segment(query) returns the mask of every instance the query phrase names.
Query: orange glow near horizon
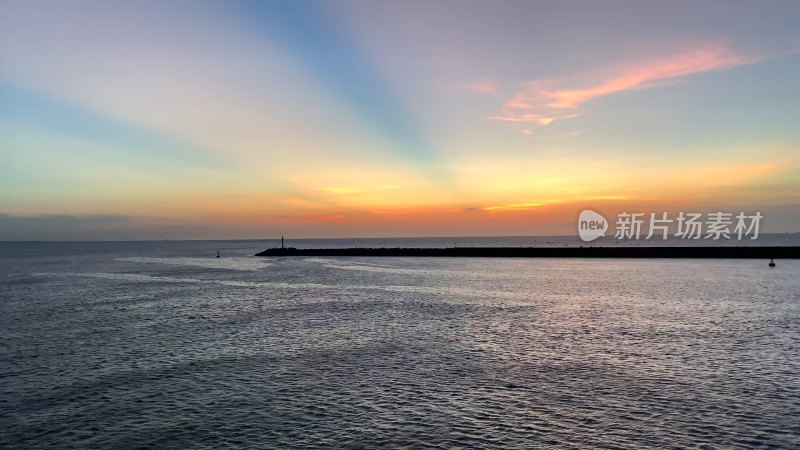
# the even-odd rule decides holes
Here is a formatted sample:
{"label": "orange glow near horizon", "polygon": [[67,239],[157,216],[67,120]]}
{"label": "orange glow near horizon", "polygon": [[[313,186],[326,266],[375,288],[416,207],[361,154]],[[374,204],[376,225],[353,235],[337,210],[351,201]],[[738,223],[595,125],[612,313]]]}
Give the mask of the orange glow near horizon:
{"label": "orange glow near horizon", "polygon": [[[580,209],[653,211],[681,209],[773,208],[775,221],[767,220],[766,230],[795,231],[800,220],[800,142],[797,131],[800,58],[797,28],[785,24],[787,6],[771,9],[772,19],[741,27],[737,24],[771,8],[762,5],[718,10],[654,3],[608,15],[594,7],[563,9],[563,5],[515,6],[474,3],[432,8],[396,1],[377,7],[365,1],[285,8],[281,2],[158,4],[92,2],[77,8],[63,2],[15,2],[5,4],[0,19],[0,238],[14,230],[14,239],[42,239],[97,235],[116,238],[251,237],[286,234],[309,237],[418,235],[571,234]],[[531,26],[533,16],[549,25]]]}

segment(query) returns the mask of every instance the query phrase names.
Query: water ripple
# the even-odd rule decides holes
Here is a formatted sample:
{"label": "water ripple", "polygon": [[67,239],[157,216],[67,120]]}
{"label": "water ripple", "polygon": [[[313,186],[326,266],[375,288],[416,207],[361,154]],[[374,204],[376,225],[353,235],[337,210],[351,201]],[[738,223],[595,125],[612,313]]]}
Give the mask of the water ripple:
{"label": "water ripple", "polygon": [[750,261],[634,261],[455,259],[258,260],[258,267],[237,261],[219,266],[183,253],[116,254],[107,250],[102,254],[0,260],[0,448],[242,448],[799,448],[800,440],[800,263],[784,262],[773,272]]}

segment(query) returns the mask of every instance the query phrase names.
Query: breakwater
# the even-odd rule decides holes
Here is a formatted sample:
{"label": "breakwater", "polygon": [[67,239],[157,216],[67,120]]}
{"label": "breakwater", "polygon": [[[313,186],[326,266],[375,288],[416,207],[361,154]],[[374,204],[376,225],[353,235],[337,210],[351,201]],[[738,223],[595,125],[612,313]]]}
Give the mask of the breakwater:
{"label": "breakwater", "polygon": [[256,256],[276,257],[281,256],[328,256],[393,257],[540,257],[567,258],[703,258],[796,259],[800,258],[800,247],[733,247],[728,247],[466,247],[436,248],[311,248],[307,249],[287,248],[271,248],[257,254]]}

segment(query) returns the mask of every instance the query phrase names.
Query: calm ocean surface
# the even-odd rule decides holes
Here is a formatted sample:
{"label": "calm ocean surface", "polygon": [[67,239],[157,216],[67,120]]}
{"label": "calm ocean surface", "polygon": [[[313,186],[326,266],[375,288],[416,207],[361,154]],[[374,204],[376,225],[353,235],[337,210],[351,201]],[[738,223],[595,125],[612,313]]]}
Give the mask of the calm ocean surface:
{"label": "calm ocean surface", "polygon": [[[438,258],[257,258],[252,255],[277,241],[176,241],[172,242],[0,243],[0,448],[250,447],[255,448],[458,448],[532,448],[550,446],[569,448],[706,448],[800,448],[800,261],[781,261],[771,270],[763,260],[654,260]],[[570,238],[434,238],[429,239],[286,241],[296,247],[580,245]],[[798,245],[798,235],[776,235],[757,240],[757,245]]]}

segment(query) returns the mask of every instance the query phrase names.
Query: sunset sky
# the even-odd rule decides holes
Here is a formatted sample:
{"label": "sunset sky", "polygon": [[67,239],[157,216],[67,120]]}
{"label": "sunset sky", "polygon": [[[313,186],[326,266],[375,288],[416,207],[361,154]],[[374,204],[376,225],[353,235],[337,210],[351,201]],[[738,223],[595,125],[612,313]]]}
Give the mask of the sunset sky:
{"label": "sunset sky", "polygon": [[401,236],[574,235],[576,216],[587,207],[613,216],[620,211],[762,211],[764,232],[799,231],[800,223],[800,2],[794,1],[584,1],[340,1],[322,2],[152,1],[119,2],[0,0],[0,239],[155,239]]}

